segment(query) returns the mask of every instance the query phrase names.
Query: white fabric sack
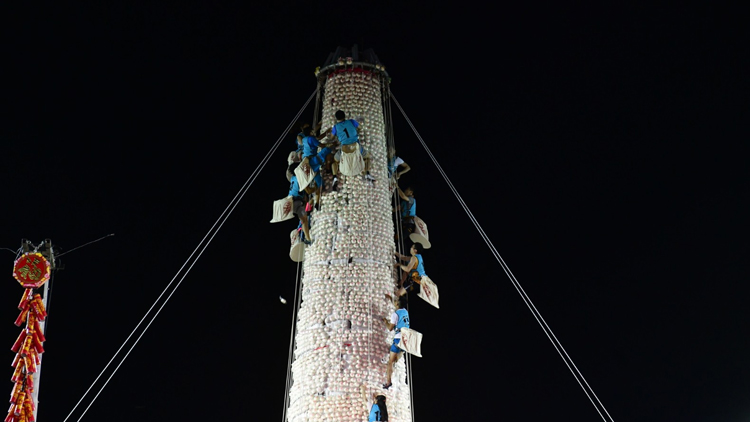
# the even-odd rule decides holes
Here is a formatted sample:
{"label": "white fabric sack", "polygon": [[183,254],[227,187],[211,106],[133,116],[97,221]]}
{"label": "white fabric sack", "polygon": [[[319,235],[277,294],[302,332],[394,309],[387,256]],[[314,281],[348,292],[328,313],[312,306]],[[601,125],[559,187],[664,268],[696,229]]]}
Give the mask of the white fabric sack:
{"label": "white fabric sack", "polygon": [[291,196],[287,196],[287,197],[273,202],[273,219],[269,222],[274,223],[283,221],[294,218],[293,211],[293,199]]}
{"label": "white fabric sack", "polygon": [[355,143],[355,150],[351,153],[344,152],[342,148],[341,154],[340,169],[340,172],[346,176],[353,176],[360,175],[365,169],[365,163],[360,151],[360,147],[359,143]]}
{"label": "white fabric sack", "polygon": [[406,352],[418,357],[422,357],[421,352],[421,344],[423,335],[417,331],[407,328],[401,328],[401,339],[399,343],[398,342],[398,347]]}
{"label": "white fabric sack", "polygon": [[425,276],[420,279],[421,287],[418,296],[433,306],[439,309],[439,294],[437,286],[432,281],[428,276]]}
{"label": "white fabric sack", "polygon": [[306,167],[307,171],[303,170],[303,166],[299,165],[295,170],[295,175],[297,179],[299,186],[300,191],[304,190],[313,180],[316,173],[312,171],[312,170],[308,163]]}
{"label": "white fabric sack", "polygon": [[427,227],[426,223],[416,215],[413,219],[415,226],[414,232],[409,235],[410,240],[415,243],[420,243],[425,249],[429,249],[431,246],[429,239]]}

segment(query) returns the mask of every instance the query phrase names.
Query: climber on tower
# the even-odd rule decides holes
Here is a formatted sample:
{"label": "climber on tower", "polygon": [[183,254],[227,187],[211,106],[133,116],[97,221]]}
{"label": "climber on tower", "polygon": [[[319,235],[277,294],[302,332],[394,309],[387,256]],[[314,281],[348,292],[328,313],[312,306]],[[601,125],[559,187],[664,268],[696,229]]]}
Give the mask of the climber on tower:
{"label": "climber on tower", "polygon": [[[414,243],[410,249],[410,256],[404,255],[396,253],[399,262],[394,265],[402,270],[402,275],[399,282],[399,288],[397,291],[397,296],[405,295],[408,292],[415,291],[419,293],[421,279],[426,276],[422,255],[423,247],[421,243]],[[400,263],[408,261],[406,265]]]}
{"label": "climber on tower", "polygon": [[[368,410],[369,417],[368,418],[368,422],[388,421],[388,412],[386,402],[386,398],[383,394],[373,393],[372,396],[372,401],[373,402],[369,403]],[[368,403],[366,392],[366,387],[362,384],[361,389],[362,398],[364,402]]]}
{"label": "climber on tower", "polygon": [[359,146],[359,151],[365,163],[365,172],[368,172],[368,178],[372,178],[369,174],[369,153],[364,149],[359,141],[359,136],[358,129],[361,125],[357,120],[351,119],[346,119],[345,111],[339,110],[334,114],[337,121],[331,129],[330,138],[336,135],[342,147],[335,153],[334,174],[337,175],[338,171],[338,164],[341,160],[342,152],[347,153],[352,153],[357,151],[357,146]]}
{"label": "climber on tower", "polygon": [[[296,135],[295,140],[295,145],[296,149],[289,154],[288,159],[288,165],[290,165],[294,162],[300,162],[302,158],[304,149],[303,140],[305,136],[304,133],[304,129],[311,126],[308,122],[300,125],[300,132]],[[313,135],[319,132],[322,122],[321,120],[316,126],[314,130],[312,131]]]}
{"label": "climber on tower", "polygon": [[403,230],[408,233],[413,233],[416,227],[414,219],[416,216],[416,201],[414,197],[414,192],[412,188],[408,187],[402,191],[397,185],[397,190],[400,200],[397,208],[400,212]]}
{"label": "climber on tower", "polygon": [[395,305],[398,309],[391,314],[390,319],[383,316],[383,321],[384,321],[388,330],[395,330],[393,342],[390,348],[389,359],[387,365],[387,380],[383,387],[385,389],[392,387],[392,378],[393,366],[399,359],[403,351],[397,346],[401,339],[401,329],[410,327],[409,313],[406,309],[408,301],[407,296],[400,296],[396,299],[397,303]]}
{"label": "climber on tower", "polygon": [[[396,156],[396,152],[395,147],[391,146],[389,148],[389,155],[388,168],[389,178],[394,178],[395,180],[399,180],[400,176],[410,171],[411,167],[400,157]],[[403,169],[399,171],[397,170],[403,166]]]}
{"label": "climber on tower", "polygon": [[[296,141],[298,148],[297,150],[301,152],[303,148],[303,140],[306,135],[304,133],[304,129],[312,126],[308,123],[303,123],[305,124],[300,125],[300,131],[296,137]],[[316,136],[317,139],[321,139],[323,137],[317,135],[322,125],[322,121],[320,121],[315,127],[312,131],[313,136]]]}
{"label": "climber on tower", "polygon": [[331,135],[337,137],[342,145],[350,145],[359,142],[358,132],[357,128],[361,125],[355,119],[346,119],[345,111],[339,110],[334,114],[337,121],[331,130]]}
{"label": "climber on tower", "polygon": [[292,213],[298,217],[302,223],[302,228],[305,238],[305,242],[309,244],[313,240],[310,236],[308,215],[306,210],[308,201],[307,198],[312,188],[309,187],[304,190],[300,191],[296,175],[294,175],[294,171],[299,164],[300,163],[294,163],[288,168],[292,175],[291,178],[290,188],[288,193],[293,199]]}
{"label": "climber on tower", "polygon": [[301,165],[303,169],[308,167],[312,169],[313,172],[318,173],[315,177],[315,181],[318,187],[322,187],[323,181],[319,171],[322,164],[325,163],[327,155],[331,152],[331,148],[324,145],[320,151],[317,150],[321,144],[318,140],[326,138],[327,132],[319,136],[315,136],[312,127],[308,126],[303,128],[302,135],[303,133],[302,143],[303,151]]}

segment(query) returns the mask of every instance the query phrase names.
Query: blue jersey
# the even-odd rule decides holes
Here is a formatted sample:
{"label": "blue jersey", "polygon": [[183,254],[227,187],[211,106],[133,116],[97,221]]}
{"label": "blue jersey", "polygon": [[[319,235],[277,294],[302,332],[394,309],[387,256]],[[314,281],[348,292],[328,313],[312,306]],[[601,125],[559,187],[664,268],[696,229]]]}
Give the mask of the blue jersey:
{"label": "blue jersey", "polygon": [[381,412],[378,404],[373,404],[370,412],[368,422],[373,422],[382,421],[381,416]]}
{"label": "blue jersey", "polygon": [[303,137],[303,158],[312,156],[317,154],[318,144],[319,146],[319,141],[315,137],[311,136]]}
{"label": "blue jersey", "polygon": [[313,172],[319,172],[320,166],[324,163],[327,156],[331,151],[329,147],[324,147],[321,151],[316,154],[310,157],[309,162],[311,168]]}
{"label": "blue jersey", "polygon": [[421,277],[425,277],[426,275],[424,270],[423,261],[421,254],[415,254],[415,256],[418,260],[418,265],[417,263],[416,271],[418,272]]}
{"label": "blue jersey", "polygon": [[413,197],[409,197],[409,202],[401,200],[401,217],[412,217],[416,216],[416,202]]}
{"label": "blue jersey", "polygon": [[395,331],[399,335],[402,328],[410,328],[410,324],[408,311],[402,308],[395,311],[398,317],[398,321],[396,324]]}
{"label": "blue jersey", "polygon": [[289,191],[288,196],[292,196],[294,198],[302,198],[302,196],[299,190],[299,184],[297,179],[296,176],[292,176],[291,181],[290,187]]}
{"label": "blue jersey", "polygon": [[332,129],[331,134],[337,136],[339,140],[342,145],[347,145],[352,144],[358,142],[358,132],[356,128],[360,125],[356,120],[347,120],[345,121],[336,123]]}

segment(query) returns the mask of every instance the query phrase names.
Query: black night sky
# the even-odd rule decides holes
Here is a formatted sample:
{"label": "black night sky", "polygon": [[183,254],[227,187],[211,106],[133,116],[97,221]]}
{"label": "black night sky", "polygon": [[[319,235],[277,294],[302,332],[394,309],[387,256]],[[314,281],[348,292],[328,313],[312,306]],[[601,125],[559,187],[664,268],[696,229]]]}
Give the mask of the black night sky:
{"label": "black night sky", "polygon": [[[316,87],[314,72],[338,46],[373,49],[392,77],[392,91],[496,247],[615,421],[741,422],[750,419],[750,343],[748,339],[749,249],[744,221],[750,210],[747,185],[748,50],[743,13],[714,7],[514,6],[460,4],[221,2],[102,2],[98,5],[1,5],[3,71],[1,128],[3,213],[0,247],[16,250],[22,238],[38,243],[49,237],[61,253],[110,233],[117,235],[65,255],[55,276],[41,385],[40,422],[63,420],[281,135],[287,138],[82,421],[281,420],[283,408],[296,265],[288,257],[288,235],[296,222],[269,224],[272,201],[284,197],[289,186],[283,174],[294,137],[284,130]],[[596,422],[602,420],[497,263],[402,116],[393,108],[397,151],[412,168],[401,180],[414,188],[419,216],[429,224],[432,246],[424,255],[426,270],[441,289],[441,310],[412,300],[411,326],[424,334],[422,358],[414,358],[415,421],[555,420]],[[6,389],[10,394],[16,309],[23,290],[10,275],[14,254],[0,248],[6,270],[0,293],[0,338],[7,343]],[[92,393],[69,420],[78,420]],[[310,106],[301,120],[313,120]]]}

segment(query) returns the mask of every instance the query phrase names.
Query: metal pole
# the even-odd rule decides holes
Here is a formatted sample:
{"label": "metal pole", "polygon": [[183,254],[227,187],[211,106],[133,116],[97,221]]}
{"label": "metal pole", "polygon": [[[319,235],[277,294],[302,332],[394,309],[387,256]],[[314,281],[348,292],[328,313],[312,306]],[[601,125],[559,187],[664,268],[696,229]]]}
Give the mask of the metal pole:
{"label": "metal pole", "polygon": [[[51,284],[53,281],[55,267],[54,258],[54,254],[51,241],[50,239],[46,239],[44,243],[46,248],[42,251],[42,255],[50,262],[51,268],[50,280],[43,285],[41,295],[46,310],[48,307]],[[39,395],[40,383],[42,366],[43,354],[39,355],[40,363],[37,367],[37,371],[34,378],[33,400],[36,405],[34,412],[34,419],[38,422],[39,401],[38,399]],[[46,320],[44,321],[40,321],[39,324],[43,334],[46,335]]]}

